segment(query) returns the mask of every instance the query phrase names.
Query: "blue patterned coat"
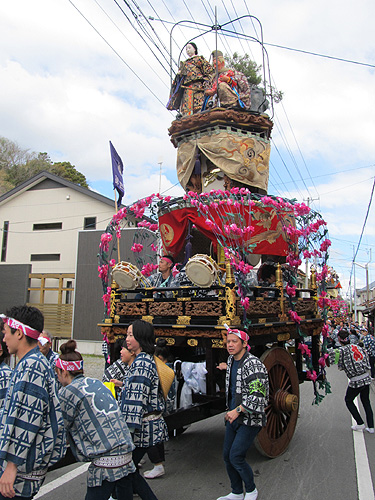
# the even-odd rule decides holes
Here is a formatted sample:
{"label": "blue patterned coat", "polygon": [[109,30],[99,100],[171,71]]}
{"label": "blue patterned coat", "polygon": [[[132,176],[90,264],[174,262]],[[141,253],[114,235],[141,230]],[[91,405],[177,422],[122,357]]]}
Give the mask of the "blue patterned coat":
{"label": "blue patterned coat", "polygon": [[10,367],[4,362],[3,361],[0,365],[0,412],[2,408],[5,400],[6,393],[8,389],[12,375],[12,371]]}
{"label": "blue patterned coat", "polygon": [[[74,378],[70,384],[60,389],[59,395],[69,442],[73,453],[79,461],[87,462],[102,457],[122,456],[131,452],[134,448],[129,431],[116,401],[107,387],[97,379],[84,377],[83,375]],[[112,468],[104,468],[90,464],[88,471],[87,483],[89,487],[101,486],[103,480],[114,482],[135,471],[135,464],[131,461],[122,467]]]}
{"label": "blue patterned coat", "polygon": [[168,433],[167,426],[162,414],[165,410],[165,402],[159,390],[159,380],[155,363],[151,355],[142,352],[136,356],[130,367],[128,375],[124,381],[123,390],[121,396],[121,408],[128,426],[134,429],[133,441],[136,447],[150,447],[160,442],[168,440]]}
{"label": "blue patterned coat", "polygon": [[[0,468],[2,473],[6,466],[6,461],[10,461],[16,464],[18,472],[14,485],[15,495],[28,497],[35,495],[43,482],[43,471],[58,461],[65,455],[66,445],[64,424],[56,389],[55,378],[48,360],[40,353],[39,348],[35,347],[20,360],[13,372],[0,417]],[[41,477],[37,480],[24,479],[21,475],[33,472],[41,472]]]}
{"label": "blue patterned coat", "polygon": [[[246,351],[238,366],[236,382],[235,405],[237,406],[241,405],[246,411],[246,413],[241,413],[242,423],[251,426],[266,426],[266,418],[265,409],[268,403],[269,393],[269,385],[267,369],[261,361],[255,356]],[[233,355],[228,357],[226,376],[226,389],[227,407],[228,405],[228,392],[230,381],[231,368],[233,361]]]}

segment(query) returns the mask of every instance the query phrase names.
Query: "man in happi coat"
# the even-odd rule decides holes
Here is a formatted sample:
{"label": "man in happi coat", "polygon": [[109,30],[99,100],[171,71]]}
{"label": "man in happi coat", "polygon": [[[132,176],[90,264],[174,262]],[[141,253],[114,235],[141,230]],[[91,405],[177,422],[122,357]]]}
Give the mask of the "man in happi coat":
{"label": "man in happi coat", "polygon": [[246,454],[261,428],[266,425],[266,415],[265,410],[268,402],[269,392],[269,384],[267,370],[263,363],[259,359],[248,352],[248,343],[249,337],[246,332],[236,329],[232,329],[225,325],[227,329],[227,348],[229,355],[226,374],[226,399],[228,410],[225,416],[225,422],[226,429],[223,450],[223,456],[231,486],[231,492],[224,496],[220,497],[216,500],[256,500],[258,496],[258,491],[255,485],[253,472],[250,466],[246,461]]}
{"label": "man in happi coat", "polygon": [[43,329],[44,319],[42,313],[34,307],[21,306],[12,308],[4,315],[0,315],[3,322],[4,339],[10,354],[15,354],[19,361],[13,373],[0,417],[0,499],[13,498],[31,499],[38,491],[44,480],[48,467],[60,460],[65,455],[66,445],[64,424],[59,401],[57,395],[55,378],[51,367],[47,359],[39,350],[38,339]]}

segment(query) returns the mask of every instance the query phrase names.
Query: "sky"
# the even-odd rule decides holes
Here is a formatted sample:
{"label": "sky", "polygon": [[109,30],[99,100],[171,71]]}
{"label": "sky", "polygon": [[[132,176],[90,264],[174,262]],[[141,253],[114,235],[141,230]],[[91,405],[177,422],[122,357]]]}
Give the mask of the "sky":
{"label": "sky", "polygon": [[[373,41],[373,23],[375,8],[374,0],[314,0],[269,0],[265,2],[222,0],[215,5],[207,0],[141,0],[137,2],[117,0],[14,0],[0,3],[0,135],[31,151],[47,152],[53,162],[68,161],[86,176],[91,188],[109,197],[113,197],[109,145],[110,139],[124,162],[125,205],[154,192],[179,196],[184,194],[176,178],[176,151],[169,139],[168,129],[176,114],[164,108],[169,96],[170,31],[175,22],[186,21],[173,29],[172,60],[178,60],[185,42],[201,34],[205,26],[212,27],[216,8],[218,23],[223,29],[252,37],[243,40],[232,33],[219,37],[218,46],[225,53],[249,53],[258,64],[262,64],[260,44],[259,22],[246,16],[255,16],[262,24],[264,46],[267,50],[272,85],[283,92],[284,99],[274,107],[269,193],[307,202],[326,219],[332,244],[329,263],[339,273],[344,295],[348,292],[353,259],[362,233],[361,244],[356,255],[356,289],[366,286],[365,266],[368,262],[369,283],[375,280],[375,199],[370,203],[375,173],[374,75],[375,65],[375,49]],[[216,43],[213,31],[195,40],[200,54],[208,58]]]}

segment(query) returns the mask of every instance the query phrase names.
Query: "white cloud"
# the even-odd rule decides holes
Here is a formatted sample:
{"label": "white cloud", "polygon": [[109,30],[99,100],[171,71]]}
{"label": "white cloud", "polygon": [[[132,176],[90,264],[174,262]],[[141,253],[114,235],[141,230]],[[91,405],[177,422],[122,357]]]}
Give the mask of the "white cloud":
{"label": "white cloud", "polygon": [[[123,60],[118,57],[69,2],[15,0],[0,4],[0,77],[2,84],[0,99],[0,134],[31,150],[48,152],[53,161],[70,161],[92,181],[109,180],[111,174],[108,140],[112,141],[125,164],[128,202],[156,191],[159,185],[159,162],[162,157],[162,191],[172,186],[176,179],[175,167],[176,151],[169,141],[167,130],[174,115],[163,107],[168,98],[169,77],[112,1],[102,0],[98,3],[85,0],[73,0],[75,4]],[[273,79],[285,96],[282,104],[277,105],[273,138],[298,186],[302,186],[296,165],[314,197],[317,190],[321,197],[313,206],[319,206],[333,236],[357,243],[370,195],[374,168],[334,175],[326,181],[317,176],[352,168],[374,164],[375,150],[372,110],[374,106],[373,78],[374,70],[366,67],[284,50],[267,45]],[[261,20],[267,42],[374,64],[373,29],[375,6],[373,0],[359,0],[354,9],[351,1],[270,0],[249,6],[250,12]],[[153,2],[153,10],[147,1],[138,2],[145,14],[171,21],[191,18],[183,2]],[[296,189],[274,150],[271,159],[282,181],[300,199],[309,195],[304,188]],[[189,7],[196,21],[212,25],[200,0],[190,0]],[[160,39],[153,51],[158,54],[162,43],[169,47],[168,33],[161,21],[150,21]],[[188,38],[198,35],[197,29],[173,30],[180,49]],[[215,44],[212,32],[206,44],[201,37],[197,41],[200,53],[208,57]],[[367,245],[374,245],[374,210],[363,239]],[[256,44],[241,42],[244,49],[253,51],[258,63],[262,62]],[[336,248],[350,260],[351,244],[343,243]],[[223,49],[243,50],[235,37]],[[229,21],[224,8],[218,7],[219,24]],[[240,22],[250,36],[254,34],[251,22],[245,19]],[[314,188],[299,153],[299,147],[315,184]],[[123,34],[110,22],[98,4],[112,17]],[[244,5],[235,5],[239,16],[247,13]],[[281,184],[277,179],[271,171],[272,183]],[[288,146],[293,154],[292,159],[286,151]],[[174,48],[173,56],[178,57],[178,51]],[[227,9],[236,17],[228,3]],[[212,13],[211,7],[206,3],[208,12]],[[287,146],[281,137],[286,136]]]}

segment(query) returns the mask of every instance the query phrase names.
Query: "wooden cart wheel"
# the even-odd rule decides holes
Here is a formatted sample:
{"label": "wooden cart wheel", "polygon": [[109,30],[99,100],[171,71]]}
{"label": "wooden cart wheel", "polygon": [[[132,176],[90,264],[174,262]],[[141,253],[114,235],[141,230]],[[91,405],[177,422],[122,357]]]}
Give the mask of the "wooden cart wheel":
{"label": "wooden cart wheel", "polygon": [[269,392],[269,403],[266,408],[267,422],[266,426],[260,431],[255,441],[256,448],[264,455],[273,458],[278,456],[285,452],[293,436],[295,429],[298,415],[299,401],[299,383],[297,371],[291,356],[284,348],[274,347],[264,353],[261,358],[268,371],[270,389]]}

